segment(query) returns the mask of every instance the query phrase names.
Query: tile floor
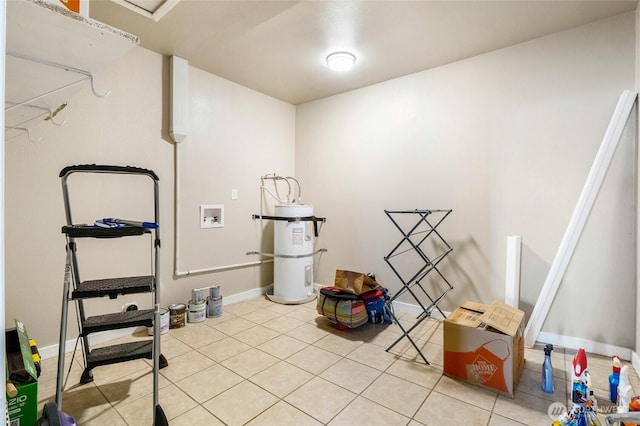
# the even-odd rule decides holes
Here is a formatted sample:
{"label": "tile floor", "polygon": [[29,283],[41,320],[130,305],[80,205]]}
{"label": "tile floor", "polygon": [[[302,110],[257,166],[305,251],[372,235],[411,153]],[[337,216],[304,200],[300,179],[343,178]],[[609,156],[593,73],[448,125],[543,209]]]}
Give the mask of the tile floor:
{"label": "tile floor", "polygon": [[[554,401],[566,404],[573,352],[558,347],[553,353],[555,394],[546,394],[540,390],[540,372],[543,353],[540,348],[526,350],[526,366],[514,398],[505,397],[442,375],[442,324],[435,320],[426,320],[411,333],[432,365],[425,364],[407,339],[402,339],[389,353],[384,350],[401,335],[399,326],[368,324],[353,330],[339,331],[315,311],[315,302],[302,305],[279,305],[263,297],[224,306],[223,316],[172,330],[162,336],[162,351],[170,365],[160,371],[160,402],[172,426],[187,425],[424,425],[433,426],[456,425],[551,425],[547,410]],[[63,397],[63,410],[74,417],[80,425],[150,425],[152,417],[152,376],[149,360],[138,360],[94,369],[94,383],[79,385],[81,364],[77,358],[73,363]],[[596,395],[604,411],[608,395],[608,376],[611,370],[610,358],[589,355],[589,363]],[[39,385],[40,406],[54,399],[57,359],[43,360],[43,371]],[[415,321],[413,315],[396,313],[402,322]],[[638,376],[632,373],[634,391],[640,390]],[[120,340],[142,338],[143,333]],[[67,369],[72,357],[67,356]]]}

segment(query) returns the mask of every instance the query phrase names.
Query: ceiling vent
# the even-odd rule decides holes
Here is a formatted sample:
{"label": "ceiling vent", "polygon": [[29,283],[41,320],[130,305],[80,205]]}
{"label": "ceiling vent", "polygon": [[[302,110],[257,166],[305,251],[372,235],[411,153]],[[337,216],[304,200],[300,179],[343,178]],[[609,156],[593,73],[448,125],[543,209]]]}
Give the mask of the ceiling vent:
{"label": "ceiling vent", "polygon": [[178,4],[181,0],[110,0],[113,2],[157,22],[161,19]]}

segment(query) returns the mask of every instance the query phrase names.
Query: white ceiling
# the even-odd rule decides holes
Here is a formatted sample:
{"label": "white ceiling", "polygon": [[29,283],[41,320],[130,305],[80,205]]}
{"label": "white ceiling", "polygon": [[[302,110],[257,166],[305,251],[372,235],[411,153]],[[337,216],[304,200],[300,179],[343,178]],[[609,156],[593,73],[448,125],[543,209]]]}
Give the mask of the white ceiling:
{"label": "white ceiling", "polygon": [[[112,1],[92,0],[90,4],[90,17],[139,36],[143,47],[164,55],[176,55],[187,59],[190,65],[292,104],[299,104],[435,67],[635,9],[638,1],[400,1],[254,1],[180,0],[158,23]],[[352,51],[358,58],[356,67],[348,73],[333,73],[325,65],[325,56],[335,50]]]}

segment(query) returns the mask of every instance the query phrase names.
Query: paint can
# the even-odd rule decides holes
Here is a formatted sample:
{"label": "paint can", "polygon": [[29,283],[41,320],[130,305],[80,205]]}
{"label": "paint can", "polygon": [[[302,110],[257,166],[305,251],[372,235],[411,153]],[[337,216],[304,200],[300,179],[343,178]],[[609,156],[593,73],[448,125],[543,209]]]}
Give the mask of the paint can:
{"label": "paint can", "polygon": [[213,298],[209,297],[207,300],[207,317],[218,317],[222,316],[223,311],[222,296],[217,298]]}
{"label": "paint can", "polygon": [[188,306],[188,314],[187,319],[189,323],[196,323],[204,321],[206,317],[206,301],[202,300],[201,302],[197,303],[190,302]]}
{"label": "paint can", "polygon": [[204,289],[202,288],[198,288],[200,289],[193,289],[192,292],[192,296],[191,303],[198,304],[205,301],[204,293]]}
{"label": "paint can", "polygon": [[221,297],[220,288],[220,286],[218,285],[214,285],[209,288],[209,298],[212,299],[217,299]]}
{"label": "paint can", "polygon": [[[166,334],[169,330],[170,317],[168,309],[162,308],[160,311],[160,334]],[[148,327],[148,335],[151,336],[154,334],[154,328],[152,327]]]}
{"label": "paint can", "polygon": [[168,308],[170,315],[170,328],[172,329],[184,327],[186,322],[186,313],[187,309],[186,305],[182,303],[172,304]]}

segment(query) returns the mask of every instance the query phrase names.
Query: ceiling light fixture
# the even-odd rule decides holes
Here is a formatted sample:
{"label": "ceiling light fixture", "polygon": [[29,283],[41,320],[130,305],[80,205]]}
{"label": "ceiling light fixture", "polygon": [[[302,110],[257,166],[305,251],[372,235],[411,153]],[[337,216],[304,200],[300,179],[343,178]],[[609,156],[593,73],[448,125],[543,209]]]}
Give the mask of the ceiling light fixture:
{"label": "ceiling light fixture", "polygon": [[342,51],[330,53],[326,58],[327,65],[332,71],[342,72],[350,70],[355,64],[356,60],[356,56],[350,52]]}

